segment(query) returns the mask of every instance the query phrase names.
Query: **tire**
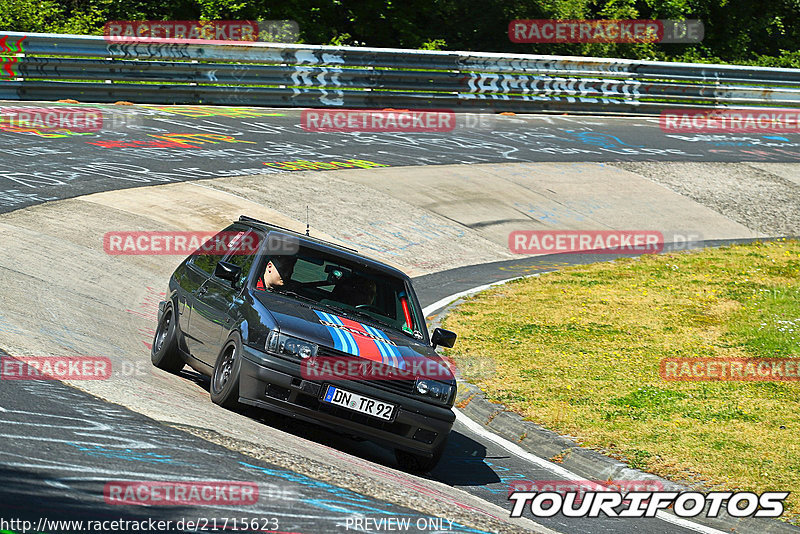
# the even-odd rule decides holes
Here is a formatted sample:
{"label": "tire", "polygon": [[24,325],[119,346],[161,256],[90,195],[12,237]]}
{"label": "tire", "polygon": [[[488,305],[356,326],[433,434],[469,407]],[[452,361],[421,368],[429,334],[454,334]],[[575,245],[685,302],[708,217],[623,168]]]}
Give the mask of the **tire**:
{"label": "tire", "polygon": [[239,382],[241,367],[241,342],[238,336],[233,336],[223,347],[216,360],[210,383],[210,394],[212,402],[228,409],[235,409],[240,407],[239,398]]}
{"label": "tire", "polygon": [[425,456],[398,449],[395,449],[395,457],[401,469],[405,471],[416,473],[428,473],[434,469],[443,455],[446,446],[447,438],[435,449],[432,457]]}
{"label": "tire", "polygon": [[184,367],[185,363],[180,354],[178,346],[177,323],[172,304],[170,301],[167,305],[158,324],[151,349],[151,360],[153,365],[160,369],[173,373],[177,373]]}

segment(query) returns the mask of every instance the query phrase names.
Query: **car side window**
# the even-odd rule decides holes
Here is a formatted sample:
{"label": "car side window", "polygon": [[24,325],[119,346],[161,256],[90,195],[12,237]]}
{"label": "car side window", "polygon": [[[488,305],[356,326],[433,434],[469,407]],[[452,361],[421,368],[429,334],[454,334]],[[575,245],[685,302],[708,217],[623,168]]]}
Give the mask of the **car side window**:
{"label": "car side window", "polygon": [[241,286],[247,279],[256,258],[260,236],[255,232],[250,230],[231,240],[228,254],[225,256],[224,261],[241,267],[241,274],[237,285]]}
{"label": "car side window", "polygon": [[231,236],[238,232],[246,231],[247,229],[238,225],[234,224],[221,231],[201,246],[191,258],[190,263],[205,272],[210,276],[214,271],[217,265],[228,251],[228,245]]}

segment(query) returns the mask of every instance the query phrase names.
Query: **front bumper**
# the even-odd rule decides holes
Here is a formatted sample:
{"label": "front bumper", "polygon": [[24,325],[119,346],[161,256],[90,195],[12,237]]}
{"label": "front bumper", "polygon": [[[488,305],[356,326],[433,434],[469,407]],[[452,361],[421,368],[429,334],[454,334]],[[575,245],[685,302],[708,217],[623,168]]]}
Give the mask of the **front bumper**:
{"label": "front bumper", "polygon": [[446,407],[438,406],[354,380],[330,382],[331,384],[362,395],[397,405],[397,412],[393,421],[385,421],[320,401],[326,383],[302,379],[300,362],[293,362],[271,355],[248,346],[244,346],[240,378],[240,402],[329,427],[339,432],[344,431],[388,446],[431,457],[434,450],[442,444],[449,433],[455,419],[453,411]]}

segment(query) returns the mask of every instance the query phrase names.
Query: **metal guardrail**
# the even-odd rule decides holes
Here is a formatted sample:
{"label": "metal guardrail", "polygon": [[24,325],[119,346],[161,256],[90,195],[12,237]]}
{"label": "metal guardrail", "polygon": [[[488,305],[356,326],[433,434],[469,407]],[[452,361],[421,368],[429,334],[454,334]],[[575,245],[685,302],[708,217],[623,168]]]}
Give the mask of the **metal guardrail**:
{"label": "metal guardrail", "polygon": [[68,98],[93,102],[128,101],[146,103],[368,108],[372,107],[441,108],[466,111],[485,110],[522,112],[547,110],[570,111],[656,113],[669,108],[715,108],[751,106],[800,107],[800,69],[790,69],[573,57],[321,46],[163,39],[114,40],[108,37],[0,32],[0,100],[52,100]]}

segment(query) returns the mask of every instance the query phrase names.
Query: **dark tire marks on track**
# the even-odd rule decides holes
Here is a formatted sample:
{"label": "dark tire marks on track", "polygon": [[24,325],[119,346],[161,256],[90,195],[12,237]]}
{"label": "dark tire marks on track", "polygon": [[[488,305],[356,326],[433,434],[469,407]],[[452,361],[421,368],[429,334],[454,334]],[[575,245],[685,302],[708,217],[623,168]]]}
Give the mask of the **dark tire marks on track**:
{"label": "dark tire marks on track", "polygon": [[[105,117],[102,131],[79,133],[0,129],[0,153],[3,163],[0,173],[0,213],[51,200],[69,198],[96,192],[187,180],[288,171],[263,164],[301,160],[320,162],[358,160],[393,166],[519,162],[712,161],[736,162],[741,161],[800,162],[800,136],[793,134],[778,135],[667,135],[660,130],[657,118],[524,115],[517,116],[483,115],[457,115],[457,125],[452,132],[426,133],[371,133],[313,132],[302,129],[300,109],[227,108],[196,106],[126,106],[98,105]],[[51,103],[3,103],[1,107],[55,105]]]}
{"label": "dark tire marks on track", "polygon": [[[310,478],[209,442],[191,434],[164,425],[120,406],[108,403],[56,381],[4,380],[0,393],[0,436],[4,442],[0,454],[0,497],[2,517],[32,521],[36,526],[40,519],[108,521],[122,518],[131,521],[172,521],[173,531],[178,520],[217,519],[220,525],[227,518],[257,518],[262,526],[265,518],[275,518],[280,532],[346,532],[346,519],[355,515],[406,518],[413,523],[431,518],[404,507],[362,495],[345,488]],[[108,504],[103,497],[105,483],[111,481],[228,481],[257,483],[260,497],[255,505],[231,504],[147,506]],[[453,523],[452,532],[482,532]],[[66,532],[74,529],[49,527],[44,532]],[[0,357],[8,356],[0,350]]]}
{"label": "dark tire marks on track", "polygon": [[[110,114],[133,117],[97,134],[51,138],[0,131],[4,167],[0,171],[0,213],[50,200],[74,197],[94,192],[242,174],[286,172],[265,166],[265,162],[304,160],[317,161],[365,160],[392,166],[544,161],[604,162],[609,161],[798,161],[800,152],[794,153],[799,136],[771,144],[758,136],[738,146],[723,140],[689,141],[664,136],[653,119],[578,117],[493,117],[492,127],[484,130],[462,128],[446,134],[323,134],[301,130],[299,110],[271,110],[281,116],[257,117],[187,117],[153,108],[100,106]],[[75,418],[78,405],[99,421],[114,419],[141,430],[139,438],[158,440],[176,462],[186,462],[188,466],[163,462],[142,468],[142,474],[180,475],[189,472],[214,479],[256,476],[241,464],[243,457],[276,484],[287,486],[279,473],[292,473],[222,448],[57,383],[12,384],[0,390],[0,406],[8,410],[30,411]],[[91,509],[120,514],[97,500],[99,481],[79,481],[51,464],[64,459],[83,469],[97,468],[101,460],[110,472],[107,476],[130,471],[132,459],[75,450],[57,429],[45,430],[59,440],[44,448],[12,444],[2,450],[21,459],[45,459],[45,463],[20,467],[18,462],[1,462],[15,482],[0,490],[5,502],[31,517],[41,517],[42,509],[29,504],[35,494],[80,515]],[[462,489],[507,509],[507,481],[515,479],[553,478],[544,470],[539,470],[494,444],[487,444],[461,424],[456,426],[444,460],[431,477]],[[424,305],[476,286],[552,269],[565,264],[588,263],[613,259],[610,255],[583,254],[546,256],[464,267],[417,278],[415,285]],[[658,520],[564,520],[556,518],[545,524],[566,532],[623,532],[631,534],[686,531]],[[312,518],[295,518],[291,524],[304,531],[331,530],[343,517],[320,507],[277,505],[267,511],[284,513],[286,519],[312,511]],[[385,450],[339,438],[334,446],[347,453],[391,466],[393,462]],[[229,136],[234,142],[211,137],[183,138],[196,141],[178,148],[148,147],[147,143],[174,134]],[[371,505],[389,507],[390,513],[417,513],[372,499]],[[89,145],[88,141],[108,140],[118,148]],[[80,500],[64,496],[72,483]],[[68,402],[67,395],[82,395],[80,402]],[[67,488],[51,484],[54,473]],[[289,486],[299,491],[307,489],[295,480]],[[350,491],[339,488],[325,492]]]}

